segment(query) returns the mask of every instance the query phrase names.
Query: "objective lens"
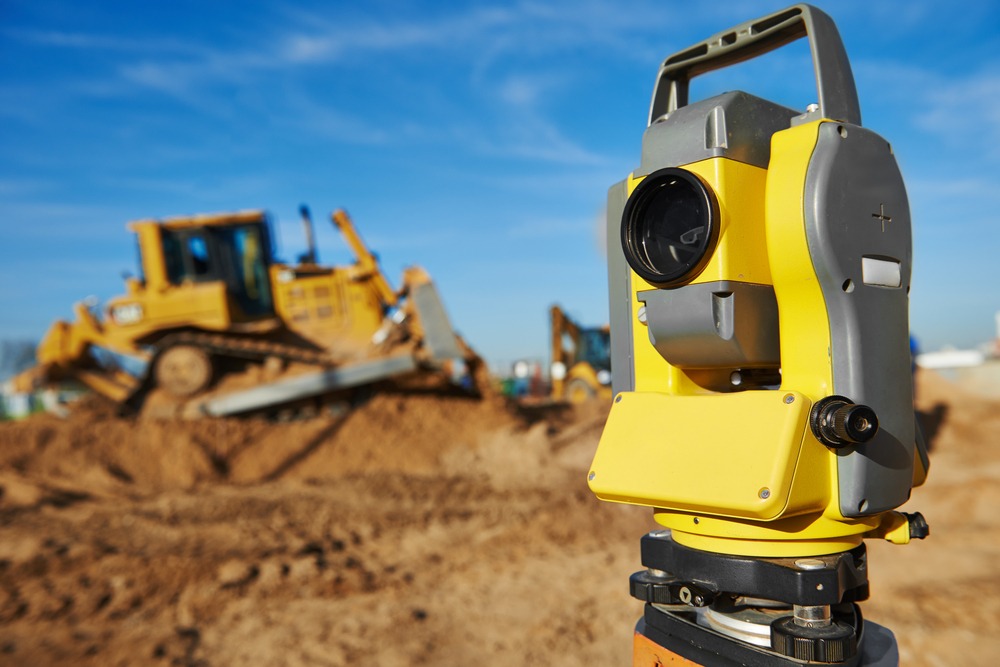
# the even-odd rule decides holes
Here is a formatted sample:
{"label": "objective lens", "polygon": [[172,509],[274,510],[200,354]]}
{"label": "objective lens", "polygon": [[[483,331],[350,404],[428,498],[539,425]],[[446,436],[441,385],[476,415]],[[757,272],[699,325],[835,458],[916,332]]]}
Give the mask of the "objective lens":
{"label": "objective lens", "polygon": [[637,186],[626,204],[622,220],[622,241],[625,258],[636,273],[647,281],[662,287],[677,285],[704,268],[718,234],[718,206],[711,192],[697,175],[679,168],[667,168],[652,173]]}

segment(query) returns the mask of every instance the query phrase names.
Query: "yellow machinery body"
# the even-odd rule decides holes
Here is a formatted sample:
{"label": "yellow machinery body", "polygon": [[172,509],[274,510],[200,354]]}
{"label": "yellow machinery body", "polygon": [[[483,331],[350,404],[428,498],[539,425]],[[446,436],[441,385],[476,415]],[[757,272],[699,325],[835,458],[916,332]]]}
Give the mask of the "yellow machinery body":
{"label": "yellow machinery body", "polygon": [[610,383],[609,327],[583,327],[573,320],[557,304],[550,307],[551,357],[551,396],[553,400],[581,404],[597,398],[603,401],[610,401],[612,394]]}

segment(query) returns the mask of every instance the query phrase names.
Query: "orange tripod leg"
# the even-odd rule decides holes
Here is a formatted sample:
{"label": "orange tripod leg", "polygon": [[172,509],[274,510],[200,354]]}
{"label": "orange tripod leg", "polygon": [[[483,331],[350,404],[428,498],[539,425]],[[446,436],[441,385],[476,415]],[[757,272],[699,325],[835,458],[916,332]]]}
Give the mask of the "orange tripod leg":
{"label": "orange tripod leg", "polygon": [[633,667],[665,667],[669,666],[686,667],[699,667],[699,664],[691,661],[659,645],[637,631],[634,635],[633,648]]}

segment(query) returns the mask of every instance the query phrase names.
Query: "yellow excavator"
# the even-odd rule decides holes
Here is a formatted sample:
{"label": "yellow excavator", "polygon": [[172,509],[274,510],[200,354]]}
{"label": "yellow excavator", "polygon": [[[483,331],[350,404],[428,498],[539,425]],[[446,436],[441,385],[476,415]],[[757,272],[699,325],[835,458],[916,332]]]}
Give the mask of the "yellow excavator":
{"label": "yellow excavator", "polygon": [[401,289],[394,291],[373,252],[365,245],[347,213],[340,209],[330,216],[356,257],[353,265],[325,266],[318,264],[312,220],[306,207],[300,207],[309,250],[293,265],[274,259],[269,217],[261,210],[131,222],[127,228],[135,234],[140,252],[141,275],[126,279],[126,294],[110,300],[100,314],[83,302],[76,305],[74,322],[56,321],[37,348],[37,365],[15,378],[15,388],[26,391],[73,378],[128,409],[153,408],[155,416],[192,416],[264,413],[280,407],[340,394],[390,378],[429,372],[455,380],[473,377],[481,361],[452,328],[434,284],[424,270],[413,266],[404,271]]}
{"label": "yellow excavator", "polygon": [[610,338],[609,327],[584,327],[573,320],[556,304],[550,308],[551,333],[551,396],[553,400],[581,404],[596,398],[609,401],[612,397],[610,366]]}

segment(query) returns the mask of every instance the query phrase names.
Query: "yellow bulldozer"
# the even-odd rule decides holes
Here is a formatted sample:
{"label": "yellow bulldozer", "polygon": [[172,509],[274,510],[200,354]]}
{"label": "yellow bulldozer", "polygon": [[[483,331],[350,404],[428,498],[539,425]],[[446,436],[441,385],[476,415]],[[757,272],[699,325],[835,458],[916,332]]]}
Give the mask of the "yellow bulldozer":
{"label": "yellow bulldozer", "polygon": [[394,291],[372,251],[365,245],[347,213],[340,209],[330,216],[356,257],[352,265],[331,267],[318,264],[312,220],[305,205],[300,210],[305,227],[308,250],[295,264],[279,262],[273,255],[271,225],[265,211],[250,211],[131,222],[127,228],[135,234],[140,252],[141,275],[126,278],[126,294],[109,300],[102,313],[84,303],[76,304],[74,322],[57,321],[37,347],[37,365],[15,378],[15,388],[25,391],[64,380],[77,380],[129,410],[152,410],[156,416],[192,416],[261,413],[343,394],[390,378],[431,373],[454,379],[473,377],[481,361],[453,330],[433,282],[425,271],[415,266],[405,269],[401,288]]}
{"label": "yellow bulldozer", "polygon": [[551,337],[551,399],[558,401],[567,401],[578,404],[597,398],[610,401],[612,396],[610,367],[610,336],[609,327],[584,327],[573,320],[557,304],[550,307]]}

